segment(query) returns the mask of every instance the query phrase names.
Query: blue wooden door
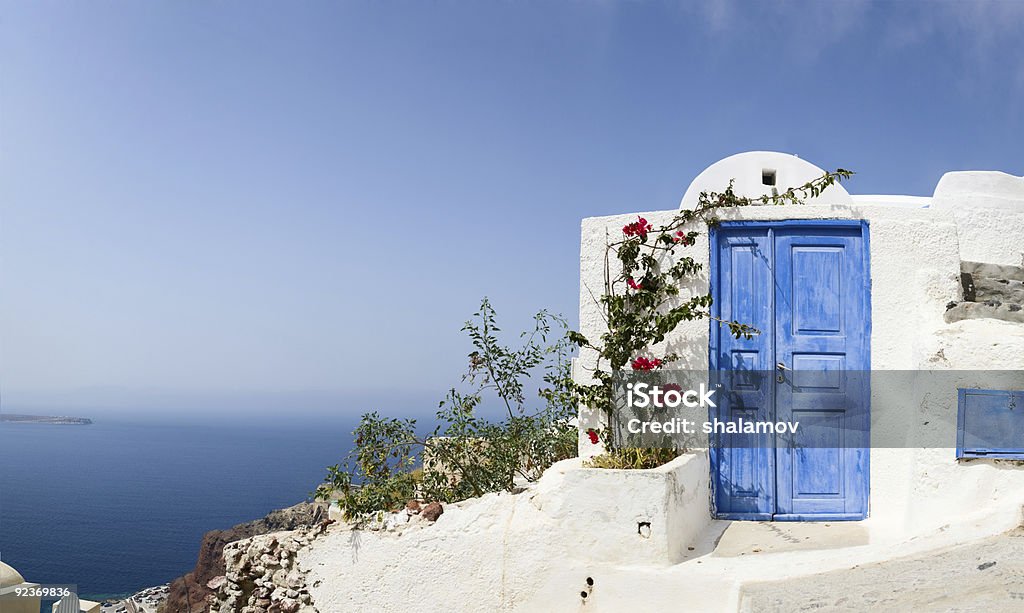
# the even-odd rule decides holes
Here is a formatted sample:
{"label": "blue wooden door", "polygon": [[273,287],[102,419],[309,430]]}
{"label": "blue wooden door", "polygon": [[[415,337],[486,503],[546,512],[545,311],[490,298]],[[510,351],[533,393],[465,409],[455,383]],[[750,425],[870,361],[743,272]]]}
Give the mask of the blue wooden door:
{"label": "blue wooden door", "polygon": [[712,462],[715,511],[717,517],[735,519],[813,520],[863,519],[867,514],[869,473],[869,386],[870,292],[866,226],[858,222],[726,222],[713,233],[712,267],[715,316],[750,324],[762,332],[752,339],[734,339],[726,329],[712,323],[710,364],[723,388],[716,416],[720,421],[754,420],[800,424],[796,434],[721,435],[713,442]]}

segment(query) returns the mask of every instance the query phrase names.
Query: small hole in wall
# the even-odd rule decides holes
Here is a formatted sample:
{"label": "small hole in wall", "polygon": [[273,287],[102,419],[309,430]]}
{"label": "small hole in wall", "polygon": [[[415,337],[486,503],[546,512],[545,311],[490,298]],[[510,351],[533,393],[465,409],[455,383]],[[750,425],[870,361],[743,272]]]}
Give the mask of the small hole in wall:
{"label": "small hole in wall", "polygon": [[776,169],[762,169],[762,184],[766,186],[776,186]]}
{"label": "small hole in wall", "polygon": [[594,584],[594,579],[591,577],[587,577],[586,580],[587,585],[589,586],[593,586]]}
{"label": "small hole in wall", "polygon": [[638,522],[638,533],[641,537],[646,538],[650,538],[651,528],[651,522]]}
{"label": "small hole in wall", "polygon": [[588,597],[588,593],[585,591],[581,591],[580,595],[581,597],[581,598],[585,599]]}

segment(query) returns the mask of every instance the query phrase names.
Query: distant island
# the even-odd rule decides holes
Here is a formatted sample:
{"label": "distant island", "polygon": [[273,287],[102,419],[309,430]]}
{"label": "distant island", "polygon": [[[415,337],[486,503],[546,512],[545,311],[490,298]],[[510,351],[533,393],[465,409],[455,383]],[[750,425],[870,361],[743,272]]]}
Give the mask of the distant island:
{"label": "distant island", "polygon": [[60,425],[87,425],[93,423],[91,419],[79,417],[61,416],[46,416],[0,413],[0,422],[25,423],[38,423]]}

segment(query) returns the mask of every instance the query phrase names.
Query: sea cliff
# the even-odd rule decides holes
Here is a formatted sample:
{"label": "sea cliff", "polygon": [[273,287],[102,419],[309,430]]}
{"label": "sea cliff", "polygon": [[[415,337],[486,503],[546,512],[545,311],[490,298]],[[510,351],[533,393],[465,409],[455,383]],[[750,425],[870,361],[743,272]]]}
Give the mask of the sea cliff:
{"label": "sea cliff", "polygon": [[[328,517],[325,503],[304,502],[291,507],[273,511],[261,519],[237,525],[227,530],[214,530],[206,533],[201,541],[197,562],[193,570],[171,582],[167,599],[159,610],[162,613],[196,613],[208,611],[209,606],[207,599],[217,586],[216,579],[221,578],[227,573],[223,553],[228,544],[268,533],[295,530],[299,528],[317,525]],[[209,587],[212,581],[214,588]]]}

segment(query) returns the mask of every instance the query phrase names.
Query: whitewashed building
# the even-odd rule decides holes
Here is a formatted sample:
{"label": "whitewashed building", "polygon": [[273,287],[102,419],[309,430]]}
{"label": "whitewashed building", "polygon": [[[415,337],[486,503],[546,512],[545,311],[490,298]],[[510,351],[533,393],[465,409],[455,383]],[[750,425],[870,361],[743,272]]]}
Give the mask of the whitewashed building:
{"label": "whitewashed building", "polygon": [[[975,514],[1007,509],[1017,514],[1024,501],[1024,473],[1014,459],[1024,459],[1024,266],[1024,179],[1003,173],[970,171],[944,174],[931,197],[852,195],[838,184],[800,205],[742,207],[723,211],[721,226],[702,234],[686,254],[703,264],[703,274],[683,290],[684,295],[713,294],[715,316],[752,324],[763,332],[752,340],[732,338],[726,329],[705,320],[684,323],[653,352],[680,354],[679,367],[696,371],[745,369],[773,373],[753,400],[732,410],[765,418],[802,416],[836,423],[862,420],[872,436],[859,447],[802,449],[769,440],[764,448],[691,453],[710,477],[685,487],[707,487],[706,519],[826,521],[861,520],[872,535],[898,538],[931,530]],[[796,156],[771,152],[747,152],[721,160],[703,171],[688,187],[679,208],[693,208],[700,193],[722,191],[734,179],[737,194],[753,197],[802,185],[825,171]],[[582,333],[598,338],[605,324],[595,297],[604,291],[606,238],[621,236],[621,228],[641,215],[655,226],[669,222],[678,211],[668,210],[584,219],[582,226],[580,314]],[[832,370],[870,372],[871,384],[844,390],[796,386],[800,371]],[[583,412],[580,432],[607,427],[600,416]],[[580,436],[580,456],[599,454],[601,447]],[[583,352],[577,374],[583,378],[593,356]],[[920,389],[896,391],[902,382]],[[830,432],[842,438],[842,426]]]}
{"label": "whitewashed building", "polygon": [[[803,205],[745,207],[722,214],[725,223],[686,250],[705,267],[683,294],[714,294],[719,315],[755,324],[763,333],[748,345],[723,339],[706,320],[683,323],[652,355],[670,351],[681,355],[678,367],[700,371],[731,368],[736,355],[774,376],[762,390],[763,407],[777,411],[794,396],[794,374],[803,368],[861,369],[914,382],[913,390],[893,396],[873,380],[868,390],[841,389],[836,396],[853,400],[868,419],[871,444],[795,456],[779,443],[745,455],[739,476],[707,449],[695,449],[652,471],[585,468],[582,460],[601,451],[584,432],[606,427],[599,415],[580,414],[580,457],[559,462],[519,494],[496,493],[448,506],[433,525],[412,518],[370,533],[339,525],[296,554],[314,603],[321,611],[404,610],[411,604],[428,610],[525,611],[740,610],[752,586],[914,556],[930,559],[935,551],[1006,532],[1022,523],[1024,469],[1015,458],[1024,448],[1019,429],[1024,408],[1016,378],[1024,368],[1024,321],[1020,316],[1024,277],[1024,179],[997,172],[955,172],[944,175],[931,197],[852,195],[838,185]],[[685,191],[680,207],[692,206],[701,191],[721,191],[732,178],[740,195],[756,196],[818,178],[824,171],[792,155],[753,151],[722,160],[701,173]],[[656,226],[673,218],[679,208],[585,219],[582,223],[580,330],[590,338],[600,337],[603,321],[594,297],[603,292],[605,244],[641,215]],[[915,373],[954,372],[929,387],[913,380]],[[594,356],[583,351],[575,368],[582,381]],[[832,401],[819,389],[820,409]]]}

